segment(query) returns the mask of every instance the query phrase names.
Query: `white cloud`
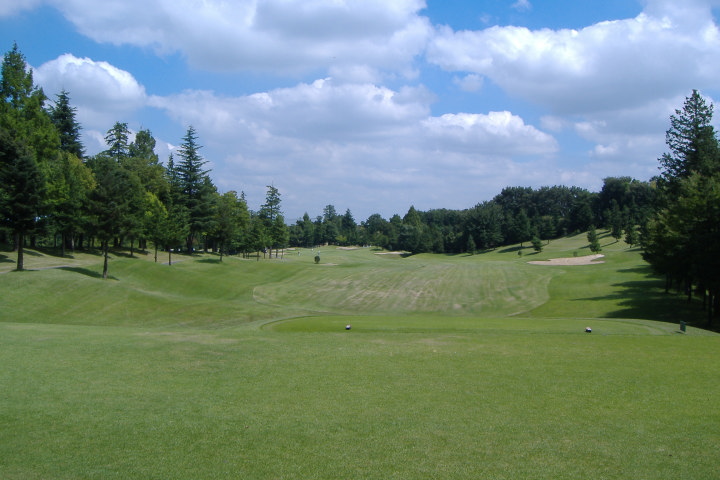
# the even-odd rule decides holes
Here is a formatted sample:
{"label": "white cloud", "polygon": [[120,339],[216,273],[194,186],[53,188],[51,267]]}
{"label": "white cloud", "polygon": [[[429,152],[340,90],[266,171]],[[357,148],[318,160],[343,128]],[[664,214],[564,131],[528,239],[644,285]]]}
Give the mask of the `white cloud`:
{"label": "white cloud", "polygon": [[[153,96],[150,104],[165,111],[179,122],[195,126],[206,149],[205,157],[214,162],[214,175],[221,189],[245,190],[250,200],[263,198],[263,186],[273,182],[290,199],[303,199],[306,205],[314,190],[323,192],[313,213],[320,212],[327,203],[350,206],[359,220],[376,211],[387,215],[390,208],[403,210],[413,203],[418,208],[467,208],[478,201],[478,185],[495,185],[499,191],[507,180],[513,184],[520,178],[533,176],[525,168],[529,156],[546,157],[554,155],[558,147],[554,138],[525,123],[519,116],[506,112],[448,114],[437,117],[431,116],[429,105],[433,98],[425,88],[418,87],[395,90],[371,84],[352,84],[336,82],[332,79],[321,79],[314,82],[238,97],[223,97],[207,91],[190,91],[167,97]],[[301,216],[303,212],[289,210],[289,217]],[[517,178],[508,180],[513,171]]]}
{"label": "white cloud", "polygon": [[29,10],[36,7],[41,4],[44,0],[6,0],[4,1],[0,1],[0,17],[11,16],[16,14],[21,11],[25,10]]}
{"label": "white cloud", "polygon": [[407,88],[397,91],[371,84],[355,84],[337,83],[328,78],[290,88],[277,89],[241,97],[221,97],[209,92],[191,91],[167,97],[152,96],[150,105],[163,109],[182,123],[189,123],[214,135],[229,135],[261,142],[277,142],[278,138],[295,138],[310,142],[342,142],[366,140],[380,141],[391,138],[407,129],[407,123],[416,123],[429,113],[428,101],[430,97],[424,88]]}
{"label": "white cloud", "polygon": [[97,62],[87,58],[78,58],[70,54],[64,54],[54,60],[45,63],[34,70],[34,78],[52,100],[63,88],[70,93],[72,105],[77,108],[77,119],[85,128],[105,131],[115,122],[126,118],[145,105],[146,99],[145,90],[129,72],[120,69],[106,62]]}
{"label": "white cloud", "polygon": [[[422,15],[423,0],[237,0],[204,0],[108,1],[99,9],[95,0],[44,0],[56,8],[85,35],[94,41],[141,47],[145,52],[179,53],[199,80],[203,70],[269,72],[284,85],[294,85],[240,96],[196,89],[165,95],[149,95],[132,74],[104,62],[64,55],[37,68],[34,78],[52,98],[62,87],[68,90],[83,125],[87,150],[100,150],[104,132],[116,121],[133,121],[141,110],[154,119],[164,114],[183,129],[191,123],[197,129],[215,182],[223,190],[245,190],[251,205],[259,205],[270,182],[281,188],[288,219],[302,214],[301,208],[315,216],[328,203],[351,208],[359,221],[374,212],[401,213],[412,203],[418,208],[466,208],[510,185],[540,186],[562,183],[597,189],[607,175],[629,175],[645,179],[657,172],[656,160],[663,150],[668,117],[692,88],[710,89],[720,77],[720,32],[714,22],[709,1],[646,0],[644,12],[634,18],[601,22],[581,29],[539,30],[508,26],[472,31],[434,30]],[[428,70],[418,58],[426,53],[428,61],[451,72],[455,95],[464,100],[465,113],[434,106],[435,94],[421,83]],[[0,16],[39,5],[42,0],[25,0],[0,7]],[[529,0],[511,1],[501,8],[530,9]],[[401,87],[410,78],[419,85]],[[524,100],[534,105],[524,114]],[[169,144],[157,140],[166,153]],[[427,82],[439,79],[430,72]],[[498,86],[507,96],[496,96]]]}
{"label": "white cloud", "polygon": [[512,4],[512,8],[513,8],[519,11],[528,11],[532,9],[532,5],[530,4],[529,0],[517,0],[516,2]]}
{"label": "white cloud", "polygon": [[473,152],[478,156],[499,156],[510,157],[520,155],[545,155],[553,153],[557,150],[557,145],[553,137],[525,124],[521,118],[506,111],[483,114],[471,114],[467,113],[449,114],[430,118],[423,122],[428,136],[438,141],[438,145],[442,145],[442,150]]}
{"label": "white cloud", "polygon": [[366,73],[371,70],[385,70],[413,75],[412,60],[422,52],[432,32],[428,19],[417,14],[424,6],[423,0],[398,0],[391,2],[384,0],[262,0],[239,0],[231,2],[220,0],[173,0],[106,2],[99,9],[95,0],[49,0],[84,34],[95,41],[149,47],[160,53],[181,52],[194,67],[218,71],[234,71],[251,70],[279,73],[302,73],[332,69],[334,75],[360,68]]}
{"label": "white cloud", "polygon": [[566,119],[562,117],[549,115],[546,115],[540,118],[540,124],[543,129],[553,132],[560,132],[566,128],[569,123]]}
{"label": "white cloud", "polygon": [[701,88],[714,85],[720,73],[720,34],[714,22],[708,2],[692,1],[689,5],[666,1],[649,1],[645,12],[632,19],[604,21],[579,30],[532,30],[522,27],[494,27],[477,31],[453,31],[446,27],[439,29],[428,50],[428,59],[447,70],[468,72],[488,77],[510,94],[547,106],[555,113],[585,113],[611,110],[629,105],[640,105],[654,98],[668,98],[688,91],[693,86]]}
{"label": "white cloud", "polygon": [[453,82],[461,88],[461,90],[468,92],[476,92],[481,90],[483,85],[484,80],[482,76],[475,74],[469,74],[461,78],[457,77],[453,77]]}

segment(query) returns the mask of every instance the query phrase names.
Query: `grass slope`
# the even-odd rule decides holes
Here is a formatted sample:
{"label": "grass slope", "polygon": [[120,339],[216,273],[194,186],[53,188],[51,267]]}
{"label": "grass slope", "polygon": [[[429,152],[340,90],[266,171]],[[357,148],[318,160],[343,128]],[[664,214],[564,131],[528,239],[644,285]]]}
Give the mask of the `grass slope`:
{"label": "grass slope", "polygon": [[111,280],[100,280],[101,259],[88,254],[64,260],[37,252],[31,268],[65,267],[12,273],[11,254],[0,260],[0,348],[0,479],[238,478],[271,479],[348,478],[641,479],[716,478],[720,420],[717,409],[720,336],[693,328],[681,336],[676,325],[654,319],[694,318],[700,310],[662,292],[635,250],[604,240],[605,263],[580,267],[530,266],[526,261],[585,254],[582,236],[550,243],[541,254],[518,256],[516,247],[473,256],[382,256],[369,249],[321,249],[322,264],[314,265],[312,251],[289,252],[282,261],[217,260],[213,256],[177,257],[173,266],[117,256],[111,261]]}

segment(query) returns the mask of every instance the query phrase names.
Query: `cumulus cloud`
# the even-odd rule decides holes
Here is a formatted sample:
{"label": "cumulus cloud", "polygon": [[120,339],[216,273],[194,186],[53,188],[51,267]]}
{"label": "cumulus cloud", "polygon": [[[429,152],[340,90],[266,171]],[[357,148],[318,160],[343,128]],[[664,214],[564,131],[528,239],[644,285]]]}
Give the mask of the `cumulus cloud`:
{"label": "cumulus cloud", "polygon": [[180,121],[202,127],[214,135],[233,134],[261,142],[271,138],[300,138],[310,142],[334,141],[339,142],[388,139],[402,133],[409,123],[415,123],[429,113],[428,101],[430,97],[426,89],[408,87],[398,91],[372,84],[358,84],[336,83],[330,77],[290,88],[285,88],[239,97],[220,97],[211,92],[191,91],[167,97],[153,96],[150,101],[151,105],[165,110]]}
{"label": "cumulus cloud", "polygon": [[71,54],[64,54],[54,60],[45,63],[34,70],[34,77],[37,83],[42,86],[51,99],[63,89],[70,93],[72,103],[77,109],[77,119],[85,128],[107,130],[113,123],[143,107],[146,101],[145,88],[137,82],[133,75],[106,62],[99,62],[86,58],[78,58]]}
{"label": "cumulus cloud", "polygon": [[[412,204],[419,208],[463,208],[490,197],[508,185],[537,186],[562,183],[597,189],[603,177],[616,174],[647,178],[656,172],[656,159],[662,152],[668,117],[692,88],[712,88],[720,74],[720,35],[711,10],[720,0],[645,0],[643,12],[634,18],[605,21],[577,29],[532,29],[501,25],[474,31],[455,31],[448,27],[433,27],[423,15],[423,0],[237,0],[205,0],[107,1],[99,9],[95,0],[20,0],[0,5],[0,17],[45,3],[57,9],[81,34],[97,42],[138,47],[162,55],[178,54],[201,79],[202,70],[229,72],[261,71],[285,87],[237,96],[240,87],[219,91],[194,89],[163,95],[147,91],[131,74],[108,63],[66,54],[35,69],[35,79],[51,97],[62,89],[69,90],[88,143],[100,146],[105,132],[114,121],[136,118],[140,110],[158,119],[164,114],[174,120],[173,128],[194,125],[220,190],[245,190],[251,203],[259,204],[264,196],[264,186],[273,183],[281,188],[289,219],[303,214],[290,206],[301,203],[314,215],[328,203],[352,208],[358,220],[371,212],[396,213]],[[447,103],[437,106],[432,83],[439,75],[422,76],[438,66],[452,73],[454,101],[470,99],[459,112]],[[532,6],[528,0],[511,0],[502,7],[528,11]],[[321,191],[315,206],[306,199]],[[525,99],[534,106],[521,114]]]}
{"label": "cumulus cloud", "polygon": [[48,0],[84,35],[98,42],[149,47],[162,54],[180,52],[195,67],[218,71],[256,70],[277,73],[303,73],[333,69],[334,75],[360,68],[367,72],[385,70],[411,75],[413,59],[422,52],[433,30],[428,19],[417,14],[424,6],[423,0],[347,0],[340,2],[333,0],[241,0],[230,2],[219,0],[158,0],[151,2],[136,0],[105,2],[100,9],[94,0]]}
{"label": "cumulus cloud", "polygon": [[487,77],[511,94],[548,107],[555,113],[582,113],[613,110],[628,105],[639,105],[652,99],[674,97],[690,83],[700,87],[713,84],[720,73],[720,34],[711,14],[709,3],[696,0],[680,5],[676,2],[649,0],[646,10],[635,18],[600,22],[582,29],[536,30],[512,26],[497,26],[477,31],[454,31],[447,27],[440,28],[428,49],[428,59],[446,70],[468,72]]}
{"label": "cumulus cloud", "polygon": [[[423,87],[407,87],[395,90],[371,84],[349,84],[326,78],[290,87],[238,97],[221,96],[208,91],[190,91],[166,97],[152,96],[148,104],[165,111],[179,122],[195,125],[206,147],[208,158],[216,160],[217,177],[221,188],[247,189],[248,196],[262,196],[259,185],[282,184],[289,199],[313,189],[323,191],[323,198],[317,202],[342,201],[366,215],[375,211],[386,213],[387,207],[401,201],[397,188],[402,185],[403,197],[420,208],[450,207],[463,209],[477,201],[477,184],[489,184],[511,172],[521,172],[528,156],[553,156],[558,148],[555,138],[525,123],[522,118],[507,111],[484,114],[461,113],[432,116],[429,109],[434,97]],[[288,212],[299,217],[303,212]],[[458,192],[468,189],[464,196]]]}
{"label": "cumulus cloud", "polygon": [[510,157],[520,155],[543,155],[554,153],[557,149],[557,144],[553,137],[536,129],[535,127],[525,124],[521,118],[507,111],[484,114],[471,114],[467,113],[449,114],[430,118],[424,121],[423,125],[429,137],[437,139],[443,150],[458,150],[468,152],[475,152],[480,156],[505,156]]}

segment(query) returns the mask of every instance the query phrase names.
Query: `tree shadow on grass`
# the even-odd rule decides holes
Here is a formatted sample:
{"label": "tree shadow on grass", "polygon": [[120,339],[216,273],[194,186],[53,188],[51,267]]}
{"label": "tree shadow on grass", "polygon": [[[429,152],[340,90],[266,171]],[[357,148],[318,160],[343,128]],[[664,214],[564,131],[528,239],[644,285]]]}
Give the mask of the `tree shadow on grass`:
{"label": "tree shadow on grass", "polygon": [[651,274],[649,267],[638,267],[622,270],[621,272],[635,274],[645,274],[644,279],[617,283],[612,286],[618,289],[615,293],[594,297],[580,298],[575,301],[610,301],[622,307],[603,315],[607,318],[631,318],[653,320],[671,323],[679,323],[684,320],[687,324],[702,327],[706,327],[706,318],[700,300],[694,298],[692,302],[687,302],[685,295],[673,293],[665,293],[663,280]]}
{"label": "tree shadow on grass", "polygon": [[222,263],[219,258],[205,258],[197,260],[198,263],[203,263],[218,264]]}
{"label": "tree shadow on grass", "polygon": [[[67,271],[80,274],[94,278],[102,279],[102,273],[84,268],[78,267],[69,267],[59,267],[60,270]],[[119,280],[115,277],[109,274],[108,279],[113,280]]]}

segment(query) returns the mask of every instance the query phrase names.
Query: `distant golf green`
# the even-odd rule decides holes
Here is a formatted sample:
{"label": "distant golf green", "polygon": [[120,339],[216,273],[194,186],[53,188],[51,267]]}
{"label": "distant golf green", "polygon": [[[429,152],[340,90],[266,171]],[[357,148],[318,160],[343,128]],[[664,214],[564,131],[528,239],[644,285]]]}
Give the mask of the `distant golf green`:
{"label": "distant golf green", "polygon": [[603,256],[586,265],[527,263],[555,258],[579,259],[589,254],[583,234],[549,243],[539,255],[517,246],[471,256],[402,255],[365,248],[321,247],[319,264],[313,260],[318,250],[290,250],[280,259],[258,261],[208,255],[174,257],[173,265],[155,264],[149,256],[112,255],[109,280],[101,280],[102,258],[82,252],[69,259],[31,250],[26,256],[26,272],[13,272],[13,253],[0,251],[0,475],[1,479],[117,479],[136,478],[361,479],[478,478],[507,479],[708,479],[717,478],[717,452],[720,445],[720,412],[715,406],[720,395],[720,335],[690,326],[681,334],[678,322],[703,323],[700,301],[688,304],[676,294],[665,294],[636,249],[603,236]]}

